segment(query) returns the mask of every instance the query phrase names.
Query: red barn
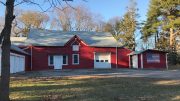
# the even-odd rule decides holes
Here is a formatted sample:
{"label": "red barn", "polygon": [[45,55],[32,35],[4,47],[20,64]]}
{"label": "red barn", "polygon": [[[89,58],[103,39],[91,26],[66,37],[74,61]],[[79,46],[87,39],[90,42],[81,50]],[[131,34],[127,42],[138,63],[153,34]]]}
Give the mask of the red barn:
{"label": "red barn", "polygon": [[123,47],[115,47],[117,46],[117,42],[116,41],[110,33],[96,32],[84,32],[80,31],[64,32],[60,31],[44,30],[32,29],[28,35],[27,39],[22,43],[12,43],[24,48],[25,50],[31,54],[31,58],[29,61],[29,68],[26,68],[26,70],[38,70],[59,69],[84,69],[103,68],[129,68],[129,58],[128,53],[129,55],[132,51]]}
{"label": "red barn", "polygon": [[140,52],[136,51],[132,52],[129,54],[130,63],[130,67],[135,68],[142,68],[140,69],[147,68],[157,68],[161,69],[164,68],[168,68],[167,59],[167,53],[165,52],[156,50],[148,49],[149,50],[139,51]]}

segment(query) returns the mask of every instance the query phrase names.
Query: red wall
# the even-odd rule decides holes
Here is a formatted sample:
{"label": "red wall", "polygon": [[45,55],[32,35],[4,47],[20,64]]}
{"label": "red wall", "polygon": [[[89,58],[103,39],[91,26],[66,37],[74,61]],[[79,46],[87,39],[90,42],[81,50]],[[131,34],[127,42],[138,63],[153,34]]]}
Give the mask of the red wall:
{"label": "red wall", "polygon": [[141,68],[141,54],[138,54],[138,68]]}
{"label": "red wall", "polygon": [[[114,47],[90,47],[83,42],[83,40],[82,40],[76,36],[75,36],[63,46],[49,46],[51,47],[45,46],[33,46],[32,49],[32,70],[44,70],[51,69],[55,68],[52,66],[48,66],[48,56],[51,55],[67,55],[68,57],[68,65],[63,65],[62,68],[65,69],[90,69],[94,68],[94,52],[110,52],[111,54],[111,66],[112,68],[116,68],[116,48]],[[123,48],[118,48],[118,68],[129,68],[129,58],[127,54],[129,54],[131,51],[127,49]],[[72,62],[72,54],[79,54],[79,65],[73,65]],[[80,46],[80,48],[78,52],[76,52],[72,51],[72,44],[79,44]]]}
{"label": "red wall", "polygon": [[[80,46],[80,51],[76,52],[72,51],[72,47],[48,47],[38,46],[34,46],[32,50],[33,50],[32,61],[32,70],[43,70],[52,69],[55,67],[48,66],[48,55],[68,55],[68,65],[63,65],[62,69],[92,69],[94,66],[94,52],[111,52],[111,66],[112,68],[116,68],[116,48],[104,48],[96,47]],[[123,48],[119,48],[118,51],[118,68],[129,68],[129,57],[126,55],[130,53],[130,50]],[[79,54],[79,65],[73,65],[72,62],[72,54],[74,54],[77,53]]]}
{"label": "red wall", "polygon": [[118,68],[129,68],[129,56],[128,53],[129,55],[132,51],[128,49],[124,48],[118,48]]}
{"label": "red wall", "polygon": [[[143,53],[143,63],[144,67],[142,68],[166,68],[166,53],[162,52],[152,51],[147,51]],[[147,63],[147,53],[153,53],[161,55],[160,56],[160,63]]]}

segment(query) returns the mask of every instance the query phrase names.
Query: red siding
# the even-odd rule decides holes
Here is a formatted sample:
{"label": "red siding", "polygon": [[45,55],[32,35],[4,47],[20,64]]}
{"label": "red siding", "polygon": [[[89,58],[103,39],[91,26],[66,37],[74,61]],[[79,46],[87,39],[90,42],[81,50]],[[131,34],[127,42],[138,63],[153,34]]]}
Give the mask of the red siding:
{"label": "red siding", "polygon": [[[78,36],[74,36],[73,38],[68,41],[65,45],[66,46],[33,46],[32,49],[32,70],[44,70],[51,69],[55,68],[52,66],[48,66],[48,56],[51,55],[67,55],[68,57],[68,65],[64,65],[63,64],[62,69],[93,69],[94,67],[94,52],[110,52],[111,54],[111,66],[112,68],[116,68],[116,48],[114,47],[90,47],[79,38]],[[118,68],[129,68],[129,59],[128,55],[131,51],[127,49],[123,48],[118,48]],[[79,54],[79,65],[73,65],[72,62],[72,54]],[[72,44],[79,44],[80,46],[79,51],[77,52],[72,51]],[[28,57],[27,60],[30,63],[31,57]],[[31,48],[30,47],[27,51],[30,53]],[[28,70],[30,70],[30,68],[25,69]],[[29,64],[28,64],[29,67],[31,65]]]}
{"label": "red siding", "polygon": [[138,54],[138,68],[141,68],[141,54]]}
{"label": "red siding", "polygon": [[[51,47],[43,46],[33,46],[32,51],[32,70],[44,70],[51,69],[55,68],[52,66],[48,66],[48,56],[51,55],[67,55],[68,57],[68,65],[63,65],[62,68],[65,69],[90,69],[94,68],[94,52],[110,52],[111,54],[111,66],[112,68],[116,68],[116,48],[108,47],[90,47],[81,40],[76,36],[75,36],[69,41],[68,41],[64,47],[56,46],[49,46]],[[129,58],[127,54],[129,54],[131,51],[127,49],[123,48],[119,48],[118,51],[118,68],[129,68]],[[72,54],[79,54],[79,65],[73,65],[72,62]],[[72,51],[72,44],[78,44],[79,42],[80,48],[78,52],[76,52]]]}
{"label": "red siding", "polygon": [[124,48],[119,48],[118,51],[118,68],[129,68],[129,58],[128,54],[132,52],[131,50]]}
{"label": "red siding", "polygon": [[25,59],[25,71],[31,71],[31,56],[26,56]]}
{"label": "red siding", "polygon": [[[72,51],[72,47],[47,47],[39,46],[35,46],[33,47],[32,64],[32,70],[41,70],[52,69],[55,67],[48,66],[48,55],[68,55],[68,65],[63,65],[62,69],[92,69],[94,66],[94,52],[110,52],[111,54],[111,64],[112,68],[116,68],[116,48],[104,48],[96,47],[80,46],[80,51],[76,52],[74,52]],[[129,52],[130,54],[130,50],[128,50],[124,48],[120,48],[119,50],[118,48],[118,68],[128,68],[129,66],[129,59],[127,55]],[[72,62],[72,54],[79,54],[79,60],[80,58],[79,65],[73,65]]]}
{"label": "red siding", "polygon": [[[166,68],[166,53],[162,52],[152,51],[147,51],[143,53],[143,61],[144,67],[142,68]],[[147,53],[153,53],[161,55],[160,56],[160,63],[147,63]]]}

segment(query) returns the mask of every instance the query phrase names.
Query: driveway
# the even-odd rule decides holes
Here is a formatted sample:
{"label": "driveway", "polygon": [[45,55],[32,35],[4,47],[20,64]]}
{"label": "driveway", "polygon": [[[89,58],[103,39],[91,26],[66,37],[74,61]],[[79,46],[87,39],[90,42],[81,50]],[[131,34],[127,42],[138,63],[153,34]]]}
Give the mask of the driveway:
{"label": "driveway", "polygon": [[70,77],[79,76],[103,76],[120,77],[140,77],[157,78],[174,79],[179,79],[180,81],[180,70],[143,70],[125,69],[104,69],[100,70],[92,69],[82,69],[78,70],[55,70],[41,71],[37,71],[22,73],[13,74],[12,77],[67,77],[72,76]]}

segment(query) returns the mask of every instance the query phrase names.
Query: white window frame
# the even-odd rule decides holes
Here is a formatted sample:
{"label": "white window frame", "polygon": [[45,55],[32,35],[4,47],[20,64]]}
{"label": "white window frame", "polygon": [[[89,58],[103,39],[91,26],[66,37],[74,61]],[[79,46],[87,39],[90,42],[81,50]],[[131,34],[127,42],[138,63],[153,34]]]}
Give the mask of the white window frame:
{"label": "white window frame", "polygon": [[[54,66],[54,56],[52,55],[48,55],[48,66]],[[53,64],[50,64],[50,56],[53,56]]]}
{"label": "white window frame", "polygon": [[[72,64],[77,65],[79,64],[79,54],[73,54],[72,59]],[[78,59],[78,63],[74,63],[74,56],[77,55]]]}
{"label": "white window frame", "polygon": [[79,45],[72,45],[73,51],[79,51]]}
{"label": "white window frame", "polygon": [[[61,56],[66,56],[66,64],[63,63],[63,65],[68,65],[68,55],[63,55]],[[63,59],[63,61],[64,61],[64,60]]]}

